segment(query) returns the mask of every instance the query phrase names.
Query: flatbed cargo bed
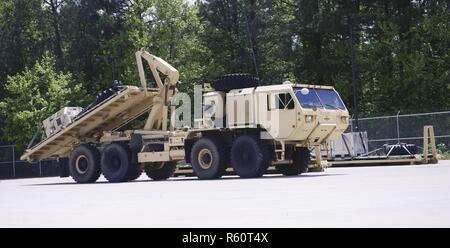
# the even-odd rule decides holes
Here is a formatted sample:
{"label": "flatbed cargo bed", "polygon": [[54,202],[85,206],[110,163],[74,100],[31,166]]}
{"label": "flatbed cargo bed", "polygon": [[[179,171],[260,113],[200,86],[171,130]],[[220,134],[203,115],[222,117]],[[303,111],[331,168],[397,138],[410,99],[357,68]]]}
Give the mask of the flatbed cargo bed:
{"label": "flatbed cargo bed", "polygon": [[122,89],[103,101],[89,108],[78,115],[73,121],[58,132],[37,144],[29,149],[21,156],[21,160],[35,161],[51,157],[63,156],[69,153],[73,145],[78,143],[82,140],[86,140],[90,139],[95,140],[99,139],[105,131],[113,131],[121,127],[145,113],[151,109],[154,97],[158,94],[158,89],[145,89],[134,86],[123,86]]}

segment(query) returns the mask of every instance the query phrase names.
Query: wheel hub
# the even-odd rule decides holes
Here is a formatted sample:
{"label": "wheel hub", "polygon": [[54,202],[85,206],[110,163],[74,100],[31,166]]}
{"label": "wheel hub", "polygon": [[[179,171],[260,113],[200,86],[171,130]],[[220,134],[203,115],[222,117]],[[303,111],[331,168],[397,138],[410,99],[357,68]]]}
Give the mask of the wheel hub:
{"label": "wheel hub", "polygon": [[242,154],[242,158],[245,162],[246,161],[249,159],[249,154],[248,153],[244,151]]}
{"label": "wheel hub", "polygon": [[212,163],[212,155],[211,151],[205,148],[201,150],[198,155],[198,161],[200,166],[204,169],[208,169],[211,167]]}
{"label": "wheel hub", "polygon": [[75,165],[76,171],[80,174],[85,174],[87,172],[88,168],[88,160],[86,156],[85,155],[81,155],[77,157]]}

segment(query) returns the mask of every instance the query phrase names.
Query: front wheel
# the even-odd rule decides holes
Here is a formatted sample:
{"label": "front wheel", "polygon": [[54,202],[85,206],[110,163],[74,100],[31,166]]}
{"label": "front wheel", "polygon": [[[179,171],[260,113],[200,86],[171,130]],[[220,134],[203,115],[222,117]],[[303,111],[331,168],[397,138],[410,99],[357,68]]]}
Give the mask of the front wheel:
{"label": "front wheel", "polygon": [[284,175],[289,176],[299,175],[307,171],[309,162],[310,162],[310,152],[308,148],[304,147],[302,147],[295,151],[293,155],[293,164],[288,164],[278,165],[276,168],[278,172]]}

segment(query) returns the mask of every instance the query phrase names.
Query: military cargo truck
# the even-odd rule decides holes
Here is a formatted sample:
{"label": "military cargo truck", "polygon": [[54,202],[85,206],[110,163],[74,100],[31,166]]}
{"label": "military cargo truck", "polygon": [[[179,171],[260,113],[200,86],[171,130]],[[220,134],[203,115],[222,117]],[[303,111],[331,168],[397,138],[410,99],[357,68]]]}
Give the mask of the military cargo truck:
{"label": "military cargo truck", "polygon": [[[31,148],[26,150],[21,159],[33,161],[54,157],[58,159],[63,176],[71,176],[77,183],[91,183],[96,181],[102,173],[109,182],[122,182],[136,179],[143,171],[153,180],[163,180],[172,176],[179,162],[189,163],[199,179],[219,179],[230,166],[239,177],[249,178],[262,176],[270,165],[275,166],[279,173],[286,175],[298,175],[305,172],[310,161],[311,151],[330,140],[338,138],[348,126],[349,114],[339,95],[333,87],[329,86],[295,84],[287,81],[277,85],[259,86],[258,79],[246,74],[236,74],[226,75],[215,80],[211,85],[205,84],[203,90],[203,115],[196,127],[175,127],[173,115],[176,107],[169,105],[177,92],[176,87],[179,77],[178,71],[164,60],[140,49],[136,54],[141,86],[123,86],[98,94],[96,102],[79,113],[70,123],[58,128],[56,132]],[[142,129],[119,131],[124,125],[147,113],[148,117]],[[147,61],[156,83],[156,88],[148,88],[142,58]],[[320,162],[320,152],[316,152],[316,161]],[[165,75],[163,81],[160,74]]]}

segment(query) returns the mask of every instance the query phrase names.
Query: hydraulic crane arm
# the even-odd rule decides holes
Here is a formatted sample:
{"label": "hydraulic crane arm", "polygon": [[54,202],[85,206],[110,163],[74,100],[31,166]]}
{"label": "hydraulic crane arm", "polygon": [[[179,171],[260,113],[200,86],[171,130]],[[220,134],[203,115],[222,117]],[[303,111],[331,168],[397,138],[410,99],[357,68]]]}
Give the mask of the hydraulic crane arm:
{"label": "hydraulic crane arm", "polygon": [[[136,58],[139,74],[141,85],[145,92],[147,92],[147,81],[145,75],[142,58],[147,61],[159,89],[158,95],[154,99],[151,110],[147,119],[144,129],[149,130],[167,130],[168,116],[168,101],[173,96],[175,88],[179,78],[179,71],[162,59],[149,53],[143,49],[136,52]],[[163,84],[159,72],[166,76]]]}
{"label": "hydraulic crane arm", "polygon": [[147,87],[147,82],[145,77],[144,66],[143,68],[142,58],[144,58],[148,63],[159,89],[161,90],[165,87],[160,77],[159,72],[160,72],[166,76],[165,84],[169,86],[174,86],[178,82],[179,76],[179,72],[172,66],[168,63],[162,59],[149,53],[142,49],[136,52],[136,57],[141,85],[145,90]]}

